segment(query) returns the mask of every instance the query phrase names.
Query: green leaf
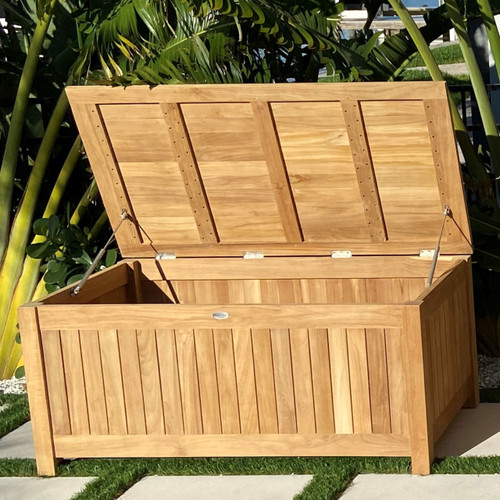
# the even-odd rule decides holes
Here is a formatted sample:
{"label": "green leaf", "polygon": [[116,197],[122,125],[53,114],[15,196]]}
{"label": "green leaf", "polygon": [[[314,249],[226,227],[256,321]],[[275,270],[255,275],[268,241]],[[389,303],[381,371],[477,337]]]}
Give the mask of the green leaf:
{"label": "green leaf", "polygon": [[60,286],[56,284],[50,284],[46,283],[45,287],[48,293],[52,293],[60,289]]}
{"label": "green leaf", "polygon": [[116,263],[117,257],[117,249],[111,249],[106,252],[105,263],[105,267],[110,267]]}
{"label": "green leaf", "polygon": [[48,220],[48,235],[47,235],[49,239],[53,239],[58,231],[60,227],[60,221],[58,216],[56,215],[51,215],[51,216]]}
{"label": "green leaf", "polygon": [[92,260],[88,254],[85,250],[82,250],[82,255],[79,257],[73,259],[76,263],[83,264],[89,266],[92,264]]}
{"label": "green leaf", "polygon": [[36,220],[33,224],[33,230],[36,235],[47,236],[48,228],[48,223],[49,219],[45,218],[41,218]]}
{"label": "green leaf", "polygon": [[68,271],[68,265],[62,262],[55,262],[51,269],[46,272],[44,276],[44,281],[49,284],[55,284],[64,285],[65,281],[64,281]]}
{"label": "green leaf", "polygon": [[54,253],[54,246],[50,241],[46,241],[42,243],[32,244],[27,247],[27,254],[32,258],[36,259],[40,259],[48,257]]}
{"label": "green leaf", "polygon": [[84,274],[77,274],[72,276],[67,280],[66,284],[69,285],[70,285],[79,281],[83,278]]}
{"label": "green leaf", "polygon": [[21,337],[19,332],[16,334],[15,341],[17,344],[21,344]]}
{"label": "green leaf", "polygon": [[17,368],[15,372],[15,378],[19,379],[25,376],[25,370],[24,366],[21,366]]}

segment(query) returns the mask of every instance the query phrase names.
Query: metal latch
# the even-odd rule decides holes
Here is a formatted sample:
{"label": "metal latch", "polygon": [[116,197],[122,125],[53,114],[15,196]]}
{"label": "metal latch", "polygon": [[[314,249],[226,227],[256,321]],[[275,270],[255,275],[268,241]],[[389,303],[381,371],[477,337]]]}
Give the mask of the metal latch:
{"label": "metal latch", "polygon": [[110,237],[104,246],[99,252],[93,261],[91,265],[82,278],[78,284],[71,293],[71,296],[76,296],[80,291],[86,282],[97,266],[99,262],[103,257],[105,252],[108,247],[113,241],[115,239],[115,235],[118,230],[123,222],[128,216],[127,210],[123,209],[120,217],[120,221]]}
{"label": "metal latch", "polygon": [[352,252],[348,250],[346,251],[332,251],[331,254],[331,258],[337,259],[342,258],[351,258],[352,256]]}
{"label": "metal latch", "polygon": [[257,251],[253,252],[249,251],[250,252],[244,252],[243,257],[245,259],[263,259],[264,257],[264,253],[261,251]]}
{"label": "metal latch", "polygon": [[157,260],[172,260],[176,259],[176,257],[175,253],[171,252],[167,252],[163,253],[157,253],[156,257],[154,258]]}
{"label": "metal latch", "polygon": [[433,255],[431,266],[426,284],[426,288],[431,286],[436,267],[440,249],[440,245],[447,217],[451,217],[451,210],[447,204],[444,208],[442,223],[441,228],[439,235],[437,244],[435,249]]}

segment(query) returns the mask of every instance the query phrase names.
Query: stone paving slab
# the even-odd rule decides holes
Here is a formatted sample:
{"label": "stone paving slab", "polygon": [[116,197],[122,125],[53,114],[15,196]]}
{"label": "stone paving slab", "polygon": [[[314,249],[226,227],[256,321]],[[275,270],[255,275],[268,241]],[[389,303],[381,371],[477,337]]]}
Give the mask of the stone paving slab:
{"label": "stone paving slab", "polygon": [[[9,458],[35,458],[31,422],[27,422],[7,435],[0,439],[0,459]],[[2,498],[0,494],[0,499]]]}
{"label": "stone paving slab", "polygon": [[395,474],[360,474],[354,479],[349,487],[341,496],[340,500],[470,500],[500,500],[500,475],[440,475],[418,476]]}
{"label": "stone paving slab", "polygon": [[134,500],[140,500],[158,498],[172,500],[256,500],[292,500],[294,496],[302,491],[312,478],[312,475],[263,475],[261,476],[152,476],[144,478],[122,495],[119,499]]}
{"label": "stone paving slab", "polygon": [[500,403],[484,403],[473,409],[462,409],[445,433],[436,445],[435,452],[436,457],[457,456],[483,456],[500,455]]}
{"label": "stone paving slab", "polygon": [[94,479],[93,477],[62,477],[45,479],[29,477],[4,477],[0,479],[0,499],[5,500],[68,500],[75,494],[83,489],[86,484]]}

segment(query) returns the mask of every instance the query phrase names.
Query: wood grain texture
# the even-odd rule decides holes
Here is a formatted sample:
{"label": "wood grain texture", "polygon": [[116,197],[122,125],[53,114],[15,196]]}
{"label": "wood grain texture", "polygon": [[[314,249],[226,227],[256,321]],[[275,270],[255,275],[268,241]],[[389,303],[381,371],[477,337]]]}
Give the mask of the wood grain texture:
{"label": "wood grain texture", "polygon": [[33,434],[33,440],[37,462],[37,471],[39,475],[55,476],[55,455],[49,403],[49,399],[45,377],[45,369],[36,308],[31,306],[19,307],[19,323],[23,338],[22,342],[24,359],[26,367],[26,376]]}
{"label": "wood grain texture", "polygon": [[359,102],[350,100],[342,100],[342,107],[344,114],[344,118],[347,129],[359,189],[361,196],[368,228],[368,233],[373,240],[381,242],[387,240],[387,230],[385,225],[384,218],[375,175],[371,158]]}

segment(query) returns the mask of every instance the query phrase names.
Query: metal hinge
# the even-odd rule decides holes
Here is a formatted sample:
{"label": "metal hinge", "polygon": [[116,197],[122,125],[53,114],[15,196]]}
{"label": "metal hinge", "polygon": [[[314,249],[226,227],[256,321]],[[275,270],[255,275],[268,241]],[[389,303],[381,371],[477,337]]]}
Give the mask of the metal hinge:
{"label": "metal hinge", "polygon": [[347,250],[348,251],[332,251],[331,254],[331,258],[336,258],[334,259],[341,258],[351,258],[352,256],[352,252]]}
{"label": "metal hinge", "polygon": [[427,258],[431,258],[434,256],[435,250],[433,249],[423,249],[425,250],[420,250],[419,255],[419,257]]}
{"label": "metal hinge", "polygon": [[176,257],[175,253],[171,252],[166,252],[164,253],[157,253],[155,259],[158,260],[172,260],[176,259]]}
{"label": "metal hinge", "polygon": [[256,251],[254,252],[250,251],[248,252],[244,252],[243,257],[245,259],[263,259],[264,257],[264,253],[261,251]]}

